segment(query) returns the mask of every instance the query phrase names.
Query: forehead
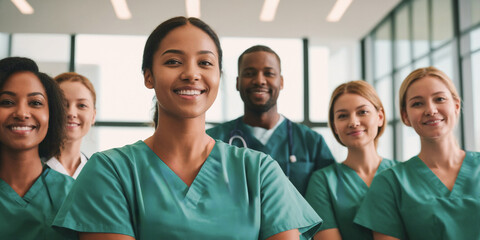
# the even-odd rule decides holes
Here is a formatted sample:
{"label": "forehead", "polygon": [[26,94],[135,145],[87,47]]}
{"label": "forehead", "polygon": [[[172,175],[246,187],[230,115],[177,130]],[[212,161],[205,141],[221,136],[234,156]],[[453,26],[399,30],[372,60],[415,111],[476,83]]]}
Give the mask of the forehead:
{"label": "forehead", "polygon": [[64,91],[66,99],[67,98],[72,95],[77,96],[84,96],[84,98],[91,98],[91,93],[90,91],[82,82],[78,81],[66,81],[59,84],[60,88]]}
{"label": "forehead", "polygon": [[188,23],[188,24],[178,27],[170,31],[161,41],[158,48],[157,53],[162,53],[168,49],[172,49],[181,50],[185,52],[192,51],[196,52],[205,50],[210,51],[216,55],[214,56],[218,56],[217,48],[214,42],[210,36],[205,32],[199,28],[193,25]]}
{"label": "forehead", "polygon": [[364,105],[372,107],[374,107],[372,103],[370,101],[363,97],[357,94],[350,93],[347,93],[340,95],[337,99],[334,104],[334,110],[344,109],[348,110],[349,109],[355,109],[360,106]]}
{"label": "forehead", "polygon": [[407,100],[411,97],[413,97],[425,95],[427,96],[436,93],[440,92],[444,92],[451,95],[450,91],[445,83],[441,80],[436,77],[430,76],[426,76],[424,77],[419,79],[413,82],[408,88],[406,92]]}
{"label": "forehead", "polygon": [[261,51],[256,51],[258,52],[253,52],[245,54],[242,58],[242,60],[240,66],[241,69],[248,68],[270,68],[279,69],[279,62],[275,54],[269,52]]}
{"label": "forehead", "polygon": [[36,92],[45,93],[45,89],[39,78],[34,74],[30,72],[19,72],[13,74],[7,79],[2,87],[1,91],[20,92],[28,92],[26,93]]}

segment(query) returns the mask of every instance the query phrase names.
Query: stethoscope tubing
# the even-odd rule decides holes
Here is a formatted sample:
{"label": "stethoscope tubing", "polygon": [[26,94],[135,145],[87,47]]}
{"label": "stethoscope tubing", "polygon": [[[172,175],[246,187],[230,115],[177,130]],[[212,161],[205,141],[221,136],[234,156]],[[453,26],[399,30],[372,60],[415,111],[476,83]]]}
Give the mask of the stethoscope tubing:
{"label": "stethoscope tubing", "polygon": [[[297,162],[296,156],[293,153],[293,137],[292,122],[288,119],[284,119],[288,122],[286,122],[287,126],[287,131],[288,153],[288,157],[289,155],[286,165],[286,171],[285,173],[288,178],[290,177],[290,164],[293,163]],[[236,121],[234,130],[231,131],[230,136],[228,143],[230,145],[232,145],[233,141],[236,139],[240,140],[242,144],[242,147],[247,148],[248,148],[248,145],[246,141],[243,136],[243,132],[239,129],[239,126],[241,119],[237,119]]]}

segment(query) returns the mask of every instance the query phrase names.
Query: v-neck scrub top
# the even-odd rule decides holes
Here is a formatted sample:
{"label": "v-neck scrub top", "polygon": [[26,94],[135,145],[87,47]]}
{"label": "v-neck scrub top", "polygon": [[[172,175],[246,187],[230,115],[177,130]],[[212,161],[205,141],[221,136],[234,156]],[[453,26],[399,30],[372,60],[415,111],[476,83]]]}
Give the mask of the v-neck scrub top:
{"label": "v-neck scrub top", "polygon": [[319,217],[288,180],[273,159],[262,153],[248,149],[231,146],[220,141],[216,142],[214,147],[189,188],[142,140],[134,144],[94,154],[77,179],[55,220],[53,225],[80,232],[114,233],[128,235],[140,239],[239,239],[243,240],[254,239],[264,239],[281,232],[298,228],[305,238],[310,238],[316,233],[322,221]]}
{"label": "v-neck scrub top", "polygon": [[401,239],[480,239],[480,153],[472,152],[467,152],[451,192],[419,157],[414,157],[409,160],[383,172],[374,179],[368,192],[355,218],[355,222],[374,231]]}
{"label": "v-neck scrub top", "polygon": [[[343,240],[354,239],[374,239],[370,230],[353,223],[354,217],[368,190],[368,186],[364,182],[353,169],[341,163],[336,163],[314,172],[310,180],[305,198],[320,216],[324,220],[320,230],[338,228]],[[382,159],[375,175],[397,164],[397,162],[387,159]]]}
{"label": "v-neck scrub top", "polygon": [[22,198],[4,181],[0,178],[0,239],[11,240],[55,240],[76,239],[74,235],[68,236],[63,236],[58,233],[50,226],[56,214],[74,181],[71,177],[62,174],[48,168],[45,168],[40,177],[34,183]]}
{"label": "v-neck scrub top", "polygon": [[[247,147],[268,154],[279,163],[282,170],[287,173],[287,164],[290,168],[290,175],[289,179],[301,194],[305,195],[309,179],[314,171],[329,165],[335,162],[334,158],[322,135],[316,132],[304,125],[292,122],[292,152],[296,157],[296,162],[292,163],[290,162],[287,125],[287,118],[277,127],[266,144],[262,144],[253,134],[250,127],[242,121],[243,116],[236,119],[216,126],[207,130],[207,132],[211,137],[222,141],[228,143],[231,136],[234,131],[242,136],[247,143]],[[235,140],[232,144],[242,147],[240,141]]]}

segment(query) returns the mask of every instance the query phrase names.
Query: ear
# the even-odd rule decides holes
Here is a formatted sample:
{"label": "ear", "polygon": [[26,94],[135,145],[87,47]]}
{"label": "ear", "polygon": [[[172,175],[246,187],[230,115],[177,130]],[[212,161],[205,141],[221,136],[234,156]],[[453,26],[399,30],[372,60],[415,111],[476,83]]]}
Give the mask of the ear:
{"label": "ear", "polygon": [[410,122],[408,119],[408,115],[407,115],[406,111],[402,111],[401,113],[402,119],[405,125],[411,127],[411,123]]}
{"label": "ear", "polygon": [[280,76],[280,82],[281,80],[280,85],[280,90],[283,90],[284,84],[284,82],[283,75]]}
{"label": "ear", "polygon": [[455,111],[455,112],[458,118],[460,111],[461,107],[461,103],[459,99],[455,99],[454,97]]}
{"label": "ear", "polygon": [[384,113],[384,112],[382,108],[378,110],[378,112],[379,122],[378,127],[382,127],[383,126],[384,116],[385,118]]}
{"label": "ear", "polygon": [[236,78],[236,90],[239,91],[240,87],[240,80],[238,76]]}
{"label": "ear", "polygon": [[94,125],[96,117],[96,109],[94,109],[94,112],[92,118],[92,125]]}
{"label": "ear", "polygon": [[150,69],[147,69],[144,73],[144,82],[145,86],[149,89],[153,89],[154,87],[154,80],[153,75]]}

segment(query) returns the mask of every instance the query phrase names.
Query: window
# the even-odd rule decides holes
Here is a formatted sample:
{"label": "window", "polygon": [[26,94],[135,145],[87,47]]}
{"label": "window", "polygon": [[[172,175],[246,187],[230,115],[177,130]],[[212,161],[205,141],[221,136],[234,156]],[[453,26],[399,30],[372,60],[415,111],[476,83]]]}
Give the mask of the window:
{"label": "window", "polygon": [[18,56],[30,58],[36,62],[39,67],[40,71],[44,72],[53,77],[61,73],[69,71],[70,55],[70,36],[61,34],[14,34],[12,38],[12,43],[11,56]]}

